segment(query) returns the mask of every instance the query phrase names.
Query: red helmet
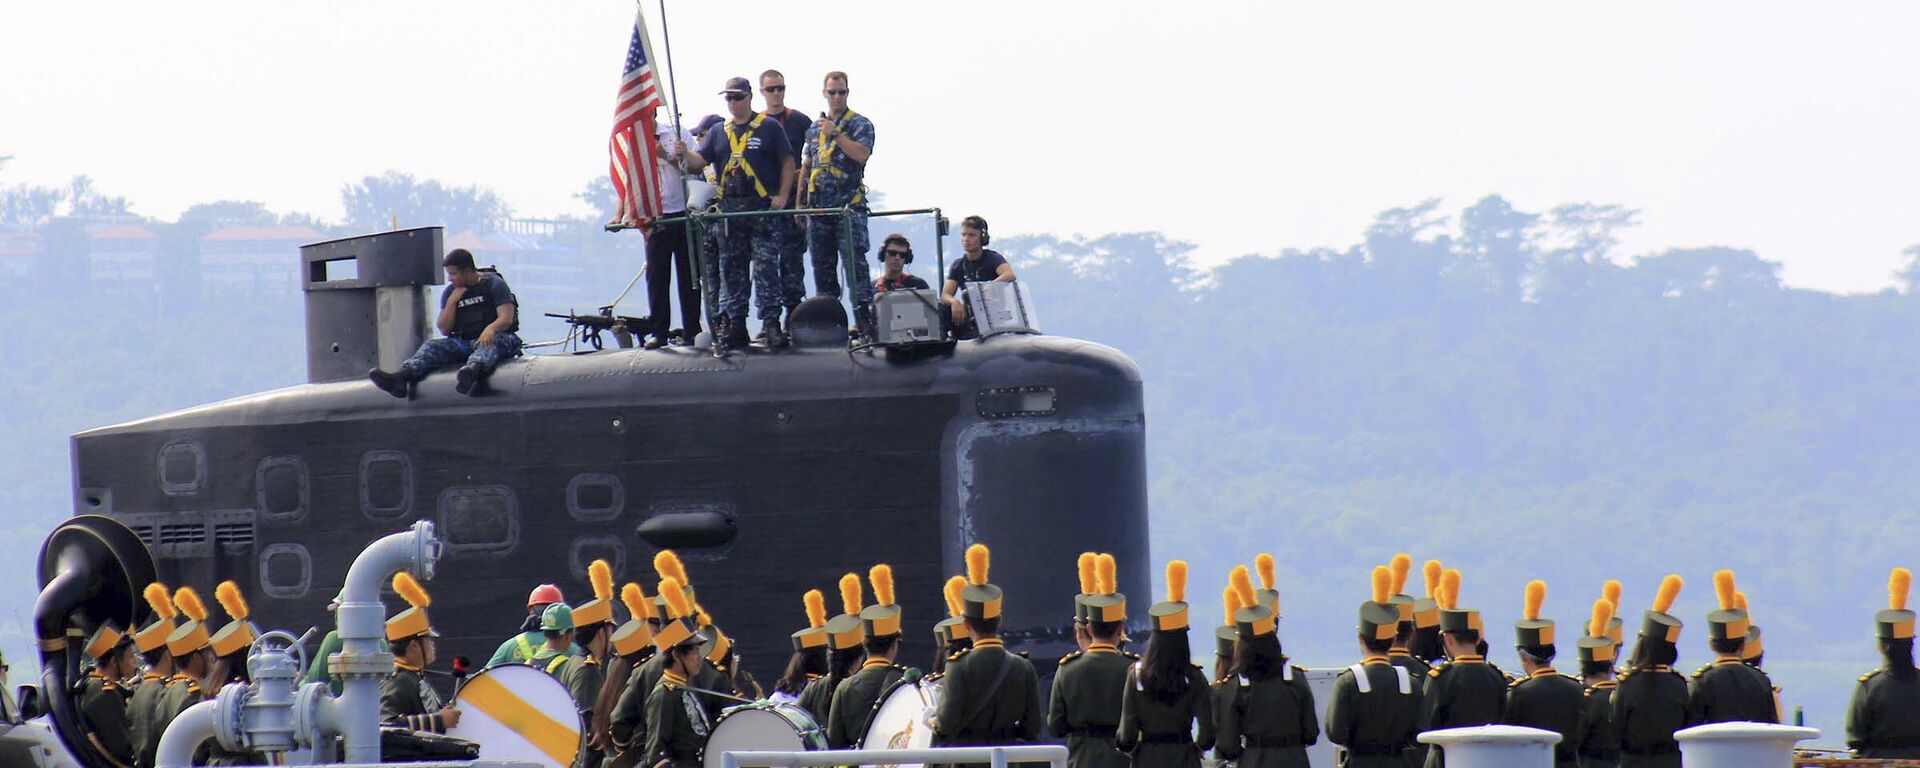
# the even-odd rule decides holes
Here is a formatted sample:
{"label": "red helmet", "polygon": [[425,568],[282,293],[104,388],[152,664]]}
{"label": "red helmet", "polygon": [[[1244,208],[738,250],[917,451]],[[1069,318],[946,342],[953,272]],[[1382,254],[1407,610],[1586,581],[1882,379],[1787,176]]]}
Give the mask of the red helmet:
{"label": "red helmet", "polygon": [[560,589],[555,584],[543,584],[533,589],[529,595],[527,608],[530,610],[536,606],[563,603],[564,597]]}

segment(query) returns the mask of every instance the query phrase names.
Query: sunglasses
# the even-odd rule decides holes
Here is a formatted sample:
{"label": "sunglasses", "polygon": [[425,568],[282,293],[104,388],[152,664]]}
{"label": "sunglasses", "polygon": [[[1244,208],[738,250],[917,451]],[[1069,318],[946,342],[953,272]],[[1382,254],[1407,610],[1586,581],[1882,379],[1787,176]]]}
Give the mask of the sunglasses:
{"label": "sunglasses", "polygon": [[786,91],[786,86],[782,85],[778,85],[776,86],[768,86],[761,88],[762,92],[769,93],[780,93]]}
{"label": "sunglasses", "polygon": [[830,96],[845,96],[850,92],[849,89],[826,89],[825,93]]}
{"label": "sunglasses", "polygon": [[911,256],[910,252],[895,250],[886,250],[883,252],[885,256],[895,256],[905,258]]}
{"label": "sunglasses", "polygon": [[725,94],[725,99],[730,102],[747,100],[749,98],[749,94],[731,93]]}

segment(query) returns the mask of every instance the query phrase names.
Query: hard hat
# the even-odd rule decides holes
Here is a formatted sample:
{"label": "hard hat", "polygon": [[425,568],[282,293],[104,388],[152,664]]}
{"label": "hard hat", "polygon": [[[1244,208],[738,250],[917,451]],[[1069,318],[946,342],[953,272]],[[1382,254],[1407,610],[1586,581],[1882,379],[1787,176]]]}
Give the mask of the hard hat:
{"label": "hard hat", "polygon": [[540,630],[544,632],[562,632],[574,629],[573,611],[563,603],[556,603],[547,607],[543,612],[540,624]]}
{"label": "hard hat", "polygon": [[562,592],[555,584],[543,584],[533,589],[528,598],[527,608],[531,610],[534,606],[564,603],[564,598]]}

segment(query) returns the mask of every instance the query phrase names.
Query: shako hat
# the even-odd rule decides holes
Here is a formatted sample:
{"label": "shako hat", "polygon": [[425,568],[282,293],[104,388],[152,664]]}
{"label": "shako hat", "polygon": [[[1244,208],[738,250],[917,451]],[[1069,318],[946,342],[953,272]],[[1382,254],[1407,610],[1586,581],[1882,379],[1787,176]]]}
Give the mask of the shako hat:
{"label": "shako hat", "polygon": [[1741,591],[1736,591],[1734,597],[1735,607],[1747,615],[1749,623],[1748,629],[1740,655],[1743,661],[1751,661],[1761,656],[1764,652],[1760,627],[1752,622],[1752,616],[1746,595]]}
{"label": "shako hat", "polygon": [[843,604],[843,613],[832,618],[825,626],[832,650],[844,650],[858,647],[864,639],[864,625],[860,617],[863,599],[861,581],[855,573],[845,573],[838,582]]}
{"label": "shako hat", "polygon": [[1458,569],[1448,569],[1443,572],[1441,586],[1436,598],[1440,607],[1440,627],[1443,632],[1473,632],[1477,634],[1483,634],[1483,626],[1480,614],[1477,610],[1459,607],[1459,598],[1461,578]]}
{"label": "shako hat", "polygon": [[1623,642],[1623,630],[1624,622],[1620,615],[1621,598],[1623,590],[1622,582],[1615,580],[1608,580],[1603,583],[1602,598],[1612,605],[1611,618],[1608,623],[1604,634],[1611,639],[1615,646],[1620,646]]}
{"label": "shako hat", "polygon": [[702,645],[707,639],[696,623],[692,600],[678,579],[670,576],[662,579],[658,586],[658,592],[663,596],[666,607],[665,621],[654,637],[654,643],[657,649],[663,653],[678,647]]}
{"label": "shako hat", "polygon": [[1098,557],[1096,552],[1081,552],[1076,561],[1076,568],[1080,590],[1074,597],[1074,620],[1078,623],[1090,622],[1087,599],[1095,593],[1097,588],[1096,564]]}
{"label": "shako hat", "polygon": [[864,608],[858,614],[867,638],[897,636],[901,633],[902,611],[895,601],[895,586],[891,565],[878,564],[871,567],[868,574],[868,579],[875,598],[875,604]]}
{"label": "shako hat", "polygon": [[614,580],[610,564],[605,559],[596,559],[587,567],[587,574],[593,592],[594,598],[572,608],[571,612],[575,627],[583,630],[603,624],[611,624],[614,620]]}
{"label": "shako hat", "polygon": [[1216,649],[1216,656],[1221,659],[1231,661],[1234,657],[1238,639],[1238,630],[1233,618],[1239,610],[1246,607],[1246,603],[1230,583],[1223,588],[1222,596],[1223,612],[1223,623],[1215,629]]}
{"label": "shako hat", "polygon": [[208,610],[192,587],[181,587],[173,594],[174,605],[189,619],[174,629],[167,637],[168,652],[176,658],[184,657],[210,646],[210,639],[206,625]]}
{"label": "shako hat", "polygon": [[1279,595],[1276,585],[1275,558],[1269,553],[1263,552],[1257,554],[1254,559],[1255,571],[1260,581],[1260,587],[1255,593],[1255,603],[1265,606],[1271,610],[1276,618],[1280,616]]}
{"label": "shako hat", "polygon": [[1189,570],[1188,563],[1183,560],[1171,560],[1166,567],[1167,599],[1150,607],[1149,613],[1153,623],[1153,630],[1157,632],[1173,632],[1186,631],[1189,626],[1189,606],[1185,600]]}
{"label": "shako hat", "polygon": [[1708,614],[1708,632],[1710,640],[1745,640],[1750,624],[1747,613],[1738,607],[1735,601],[1736,589],[1734,573],[1726,568],[1715,572],[1714,577],[1715,591],[1719,609]]}
{"label": "shako hat", "polygon": [[1124,622],[1127,617],[1126,596],[1117,592],[1117,565],[1115,557],[1109,553],[1098,553],[1094,560],[1095,570],[1094,592],[1086,596],[1084,603],[1087,620],[1091,622]]}
{"label": "shako hat", "polygon": [[949,578],[943,586],[943,597],[948,608],[949,615],[935,624],[935,633],[942,648],[952,644],[955,640],[971,638],[971,633],[965,624],[964,613],[964,602],[961,596],[967,584],[966,578],[958,574]]}
{"label": "shako hat", "polygon": [[1643,623],[1640,633],[1641,638],[1669,644],[1677,644],[1683,627],[1682,621],[1668,612],[1684,585],[1682,578],[1676,574],[1668,574],[1662,581],[1657,592],[1652,608],[1643,614]]}
{"label": "shako hat", "polygon": [[1594,601],[1589,621],[1586,626],[1586,632],[1576,643],[1579,660],[1583,665],[1597,663],[1613,663],[1617,657],[1617,646],[1608,634],[1608,628],[1613,621],[1614,605],[1603,597]]}
{"label": "shako hat", "polygon": [[101,661],[122,646],[132,642],[131,637],[122,632],[110,621],[104,621],[90,636],[83,649],[85,657]]}
{"label": "shako hat", "polygon": [[1002,612],[1004,593],[1000,588],[988,582],[990,563],[990,552],[986,544],[974,543],[965,552],[968,584],[962,591],[963,610],[965,617],[978,620],[999,618]]}
{"label": "shako hat", "polygon": [[411,574],[402,570],[392,577],[392,588],[410,607],[386,620],[386,636],[390,643],[417,636],[438,637],[438,633],[432,628],[426,609],[431,604],[430,596]]}
{"label": "shako hat", "polygon": [[717,667],[723,666],[731,651],[731,640],[717,627],[709,627],[707,632],[711,635],[705,645],[705,658]]}
{"label": "shako hat", "polygon": [[1887,609],[1879,611],[1875,617],[1877,638],[1883,640],[1912,640],[1915,635],[1915,612],[1907,609],[1907,600],[1912,578],[1911,572],[1905,567],[1894,567],[1889,576],[1889,601]]}
{"label": "shako hat", "polygon": [[1424,563],[1422,569],[1425,597],[1415,599],[1413,603],[1414,621],[1417,628],[1436,628],[1439,624],[1439,609],[1436,594],[1443,578],[1443,568],[1440,561],[1430,559]]}
{"label": "shako hat", "polygon": [[1238,639],[1244,641],[1275,634],[1277,627],[1275,611],[1270,605],[1262,601],[1259,593],[1254,589],[1251,578],[1245,566],[1237,566],[1229,573],[1229,585],[1243,607],[1233,612],[1232,617]]}
{"label": "shako hat", "polygon": [[137,652],[147,654],[164,647],[168,636],[175,627],[176,608],[172,602],[169,589],[165,584],[154,582],[147,585],[143,591],[143,596],[155,614],[154,621],[133,634]]}
{"label": "shako hat", "polygon": [[1540,616],[1547,589],[1547,584],[1543,580],[1535,579],[1528,582],[1525,587],[1522,618],[1515,623],[1516,646],[1550,646],[1555,644],[1555,625],[1553,621]]}
{"label": "shako hat", "polygon": [[1411,567],[1411,556],[1405,553],[1397,553],[1389,562],[1390,582],[1390,597],[1388,602],[1396,608],[1399,623],[1411,628],[1415,621],[1415,599],[1404,591]]}
{"label": "shako hat", "polygon": [[[673,578],[678,582],[690,605],[694,602],[694,592],[683,563],[676,553],[669,549],[663,549],[654,555],[653,564],[656,575],[662,579]],[[660,623],[667,621],[668,613],[665,595],[656,593],[655,598],[654,613]]]}
{"label": "shako hat", "polygon": [[236,582],[228,580],[217,585],[215,591],[216,600],[230,617],[230,621],[211,637],[211,645],[216,655],[223,657],[231,655],[251,646],[257,635],[249,620],[250,608]]}
{"label": "shako hat", "polygon": [[1396,636],[1400,612],[1389,602],[1391,595],[1391,571],[1385,566],[1375,566],[1371,573],[1371,592],[1369,600],[1360,604],[1358,611],[1357,633],[1361,638],[1374,641],[1391,640]]}
{"label": "shako hat", "polygon": [[812,589],[803,594],[803,605],[808,626],[791,634],[792,647],[797,652],[827,647],[828,638],[825,628],[827,621],[824,593],[817,589]]}
{"label": "shako hat", "polygon": [[630,582],[623,585],[620,596],[629,613],[629,620],[616,629],[611,638],[611,644],[617,656],[629,656],[639,653],[651,645],[654,635],[654,604],[637,583]]}

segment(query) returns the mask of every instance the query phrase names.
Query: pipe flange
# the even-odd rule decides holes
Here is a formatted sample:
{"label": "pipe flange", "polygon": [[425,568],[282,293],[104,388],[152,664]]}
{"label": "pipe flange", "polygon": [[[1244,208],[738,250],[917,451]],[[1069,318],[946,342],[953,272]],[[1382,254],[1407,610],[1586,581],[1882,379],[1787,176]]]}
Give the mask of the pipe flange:
{"label": "pipe flange", "polygon": [[251,691],[251,686],[239,685],[226,685],[220,689],[215,698],[213,725],[215,738],[226,750],[237,752],[245,750],[245,741],[243,732],[245,703]]}
{"label": "pipe flange", "polygon": [[294,698],[291,725],[294,731],[294,740],[300,748],[315,749],[322,739],[323,725],[322,707],[331,699],[331,692],[326,683],[314,682],[301,687],[295,694]]}
{"label": "pipe flange", "polygon": [[360,655],[350,654],[344,651],[331,657],[329,661],[329,674],[334,677],[373,676],[383,678],[391,676],[395,668],[394,657],[390,654]]}
{"label": "pipe flange", "polygon": [[442,542],[436,537],[433,521],[419,520],[411,528],[414,534],[413,540],[415,550],[412,557],[415,574],[421,581],[430,581],[434,575],[435,566],[442,553]]}

